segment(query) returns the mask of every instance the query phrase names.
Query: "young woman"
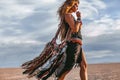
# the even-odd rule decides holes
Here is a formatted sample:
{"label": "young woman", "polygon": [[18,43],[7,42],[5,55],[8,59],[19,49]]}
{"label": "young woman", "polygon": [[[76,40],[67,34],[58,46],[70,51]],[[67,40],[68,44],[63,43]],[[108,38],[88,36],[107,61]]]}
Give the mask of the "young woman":
{"label": "young woman", "polygon": [[[63,4],[58,10],[58,12],[60,20],[59,28],[55,36],[52,41],[47,43],[44,49],[41,54],[37,57],[36,57],[32,60],[28,61],[23,64],[22,63],[22,68],[26,70],[22,73],[24,74],[28,74],[29,79],[30,78],[34,76],[40,80],[40,79],[45,80],[47,80],[54,72],[57,79],[58,80],[64,80],[65,77],[73,67],[77,64],[81,67],[80,70],[80,76],[81,80],[88,80],[87,77],[87,66],[86,59],[84,53],[84,52],[81,46],[82,46],[82,42],[81,27],[82,26],[81,15],[79,11],[76,10],[78,10],[79,0],[66,0]],[[59,45],[58,45],[55,43],[57,35],[59,35],[62,43]],[[63,42],[64,43],[65,41],[65,45],[64,50],[62,46],[63,53],[62,51],[59,51],[60,45],[61,47]],[[72,13],[76,13],[77,21],[72,15]],[[53,61],[47,65],[46,63],[50,60],[51,61]],[[54,52],[58,54],[57,55],[55,59],[54,54],[55,56]],[[57,45],[57,46],[54,46],[54,44]],[[66,47],[67,44],[67,49]],[[63,54],[60,54],[61,53]]]}
{"label": "young woman", "polygon": [[[66,0],[58,10],[59,18],[60,18],[60,22],[59,27],[61,27],[59,35],[61,39],[61,41],[63,41],[67,35],[68,30],[70,29],[71,31],[70,36],[69,36],[67,45],[66,54],[67,55],[64,68],[60,71],[60,73],[56,75],[58,78],[58,80],[64,80],[65,77],[68,72],[72,69],[75,64],[75,63],[79,63],[80,67],[80,76],[81,80],[88,80],[87,75],[87,64],[84,52],[81,46],[82,45],[82,41],[81,28],[82,28],[81,25],[82,27],[81,15],[79,11],[76,10],[78,10],[79,0]],[[77,20],[75,20],[75,19],[72,14],[72,13],[76,13]]]}

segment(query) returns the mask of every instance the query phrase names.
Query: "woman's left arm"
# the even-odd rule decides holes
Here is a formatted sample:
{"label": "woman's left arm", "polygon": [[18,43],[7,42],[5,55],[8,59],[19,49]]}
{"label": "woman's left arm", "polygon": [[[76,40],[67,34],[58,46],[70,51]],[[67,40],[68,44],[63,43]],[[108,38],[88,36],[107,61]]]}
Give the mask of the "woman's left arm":
{"label": "woman's left arm", "polygon": [[77,19],[76,23],[80,23],[79,28],[80,30],[82,26],[81,14],[80,11],[77,11],[76,13]]}

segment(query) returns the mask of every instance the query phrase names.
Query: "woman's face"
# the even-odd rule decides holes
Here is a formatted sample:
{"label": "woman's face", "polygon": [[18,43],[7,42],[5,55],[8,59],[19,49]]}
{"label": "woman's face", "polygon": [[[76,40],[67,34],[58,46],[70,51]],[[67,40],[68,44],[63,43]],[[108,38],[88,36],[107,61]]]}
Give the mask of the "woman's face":
{"label": "woman's face", "polygon": [[74,12],[76,12],[78,9],[78,3],[75,3],[73,7],[70,9]]}

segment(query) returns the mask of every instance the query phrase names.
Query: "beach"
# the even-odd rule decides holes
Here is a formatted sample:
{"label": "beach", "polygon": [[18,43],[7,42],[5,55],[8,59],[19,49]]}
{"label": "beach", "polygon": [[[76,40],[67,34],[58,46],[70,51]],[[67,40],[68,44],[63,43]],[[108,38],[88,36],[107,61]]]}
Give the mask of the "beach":
{"label": "beach", "polygon": [[[88,64],[88,80],[120,80],[120,63],[105,63],[103,64]],[[25,74],[24,76],[22,73],[23,69],[19,68],[0,68],[0,80],[37,80],[35,77],[33,78],[28,79]],[[73,68],[69,74],[65,77],[65,80],[80,80],[79,75],[79,69],[81,68]],[[49,80],[54,80],[53,77],[53,76],[48,79]]]}

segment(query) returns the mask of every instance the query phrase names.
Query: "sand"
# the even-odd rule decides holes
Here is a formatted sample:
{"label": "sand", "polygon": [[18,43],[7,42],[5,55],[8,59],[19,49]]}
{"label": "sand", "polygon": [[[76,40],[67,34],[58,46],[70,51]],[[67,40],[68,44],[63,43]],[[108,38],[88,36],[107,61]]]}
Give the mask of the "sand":
{"label": "sand", "polygon": [[[88,67],[88,80],[120,80],[120,63],[111,63],[107,64],[89,64]],[[24,71],[20,68],[0,68],[0,80],[38,80],[34,78],[29,79],[25,76],[27,75],[22,75],[22,71]],[[76,69],[72,69],[72,71],[66,76],[65,80],[80,80],[79,75],[79,68],[74,68]],[[49,80],[53,80],[52,76],[51,78],[47,79]]]}

